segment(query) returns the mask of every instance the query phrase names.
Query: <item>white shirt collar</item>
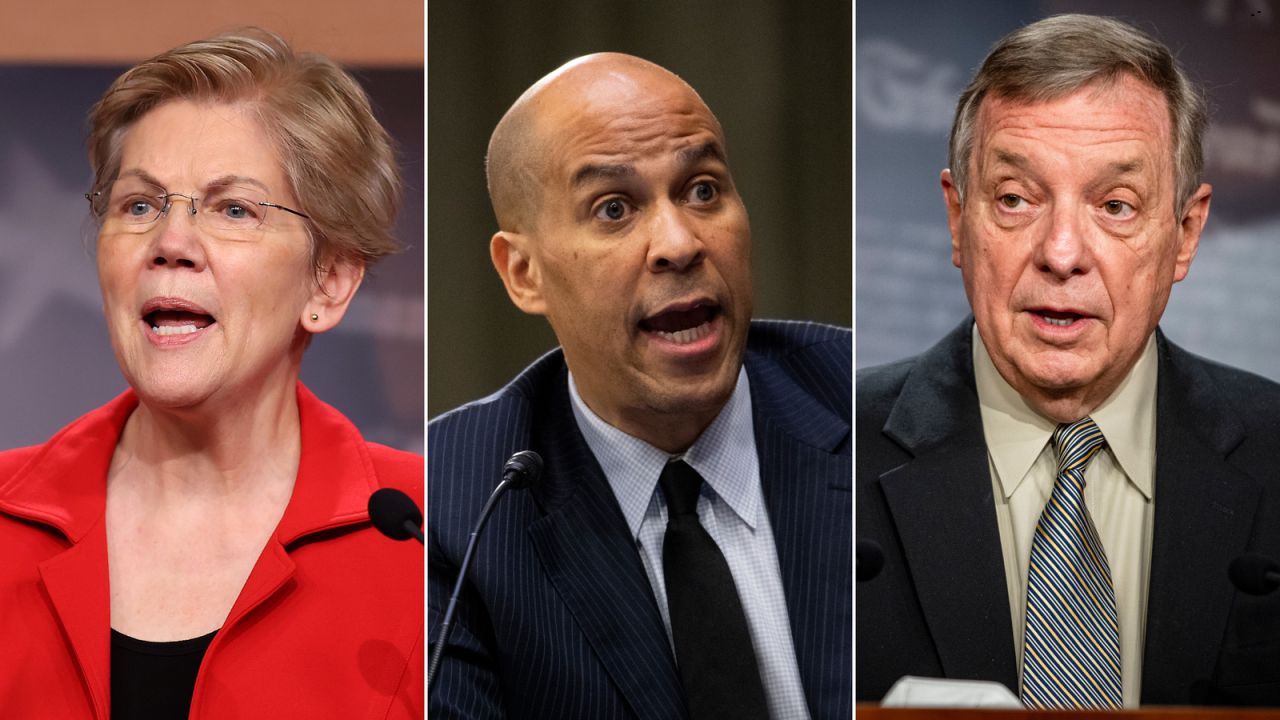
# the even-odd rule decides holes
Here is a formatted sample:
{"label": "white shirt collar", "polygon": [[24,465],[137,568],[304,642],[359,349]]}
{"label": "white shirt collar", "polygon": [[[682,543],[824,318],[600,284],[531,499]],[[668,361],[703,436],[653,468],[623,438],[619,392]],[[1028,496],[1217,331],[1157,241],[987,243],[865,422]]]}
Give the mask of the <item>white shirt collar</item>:
{"label": "white shirt collar", "polygon": [[763,507],[749,383],[745,368],[740,368],[735,388],[726,405],[702,434],[684,454],[674,456],[610,425],[593,412],[581,398],[572,374],[569,374],[569,390],[574,416],[587,444],[599,463],[619,503],[633,538],[637,538],[662,470],[669,460],[681,457],[702,476],[715,494],[750,527],[755,528]]}

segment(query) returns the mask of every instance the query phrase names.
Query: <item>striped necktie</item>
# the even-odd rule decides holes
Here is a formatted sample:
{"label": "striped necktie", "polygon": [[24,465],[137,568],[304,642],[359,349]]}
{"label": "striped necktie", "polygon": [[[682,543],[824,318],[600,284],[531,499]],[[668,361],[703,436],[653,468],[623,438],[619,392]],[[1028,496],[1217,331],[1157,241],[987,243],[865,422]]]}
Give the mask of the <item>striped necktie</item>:
{"label": "striped necktie", "polygon": [[1035,532],[1029,564],[1021,699],[1026,706],[1038,708],[1121,708],[1122,698],[1117,612],[1109,564],[1084,500],[1086,466],[1105,444],[1105,438],[1092,419],[1086,417],[1074,423],[1059,426],[1051,439],[1059,456],[1056,482]]}

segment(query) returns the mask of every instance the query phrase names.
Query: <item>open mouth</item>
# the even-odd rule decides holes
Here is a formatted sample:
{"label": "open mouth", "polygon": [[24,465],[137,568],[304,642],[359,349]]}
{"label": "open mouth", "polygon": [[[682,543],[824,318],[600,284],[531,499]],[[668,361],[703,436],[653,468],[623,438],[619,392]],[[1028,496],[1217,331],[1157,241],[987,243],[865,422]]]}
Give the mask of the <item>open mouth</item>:
{"label": "open mouth", "polygon": [[718,305],[703,303],[699,303],[684,309],[671,309],[641,320],[639,326],[643,331],[657,334],[661,339],[676,345],[688,345],[703,339],[713,332],[713,322],[719,315],[721,311]]}
{"label": "open mouth", "polygon": [[142,317],[154,335],[164,337],[194,334],[216,323],[216,319],[201,308],[185,301],[160,299],[147,302],[143,308]]}
{"label": "open mouth", "polygon": [[1086,316],[1081,314],[1072,312],[1041,309],[1032,311],[1048,325],[1063,327],[1067,327],[1078,321],[1086,318]]}

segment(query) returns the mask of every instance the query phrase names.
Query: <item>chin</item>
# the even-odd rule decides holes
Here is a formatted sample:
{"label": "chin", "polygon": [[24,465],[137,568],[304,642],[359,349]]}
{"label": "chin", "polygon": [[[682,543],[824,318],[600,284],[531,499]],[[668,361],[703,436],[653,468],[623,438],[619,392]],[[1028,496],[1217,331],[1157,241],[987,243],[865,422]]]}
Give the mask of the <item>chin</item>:
{"label": "chin", "polygon": [[212,383],[168,373],[158,377],[146,372],[135,374],[126,373],[126,379],[141,401],[149,407],[155,408],[178,409],[194,407],[208,399],[213,393]]}
{"label": "chin", "polygon": [[195,391],[191,388],[145,387],[134,386],[134,389],[140,400],[150,408],[176,410],[194,408],[210,398],[210,393]]}
{"label": "chin", "polygon": [[1044,392],[1050,394],[1069,393],[1089,385],[1096,379],[1096,375],[1078,363],[1072,364],[1053,364],[1048,366],[1032,367],[1022,375],[1027,381]]}
{"label": "chin", "polygon": [[651,406],[662,412],[672,414],[697,414],[713,412],[717,413],[727,402],[734,390],[738,374],[736,365],[732,372],[722,371],[710,376],[704,376],[696,378],[679,378],[661,379],[654,381],[647,392],[651,400]]}

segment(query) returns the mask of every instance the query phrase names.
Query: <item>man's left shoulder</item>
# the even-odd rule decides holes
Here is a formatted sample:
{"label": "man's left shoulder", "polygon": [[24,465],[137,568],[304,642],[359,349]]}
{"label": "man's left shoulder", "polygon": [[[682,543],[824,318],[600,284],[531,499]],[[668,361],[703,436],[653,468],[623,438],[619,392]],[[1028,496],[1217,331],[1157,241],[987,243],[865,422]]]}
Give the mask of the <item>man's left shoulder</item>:
{"label": "man's left shoulder", "polygon": [[851,378],[852,358],[852,333],[850,329],[815,322],[776,320],[754,320],[751,325],[747,347],[748,352],[759,354],[779,362],[818,365],[833,372],[844,370],[843,376]]}
{"label": "man's left shoulder", "polygon": [[852,409],[852,333],[849,329],[811,322],[766,320],[753,321],[748,341],[746,363],[755,383],[757,378],[767,383],[779,383],[783,386],[794,385],[845,420],[850,420]]}
{"label": "man's left shoulder", "polygon": [[1276,416],[1275,409],[1280,401],[1280,383],[1250,371],[1197,355],[1166,340],[1167,366],[1175,372],[1171,381],[1180,385],[1191,383],[1207,381],[1208,387],[1180,387],[1179,392],[1210,392],[1215,394],[1231,408],[1242,415],[1249,416],[1261,413],[1267,417]]}

